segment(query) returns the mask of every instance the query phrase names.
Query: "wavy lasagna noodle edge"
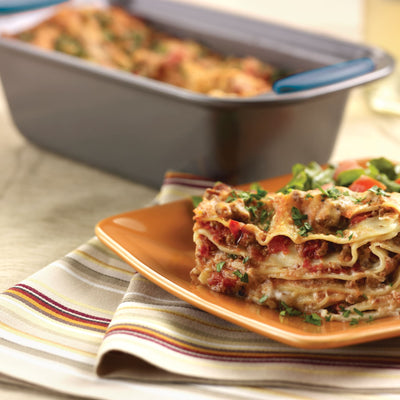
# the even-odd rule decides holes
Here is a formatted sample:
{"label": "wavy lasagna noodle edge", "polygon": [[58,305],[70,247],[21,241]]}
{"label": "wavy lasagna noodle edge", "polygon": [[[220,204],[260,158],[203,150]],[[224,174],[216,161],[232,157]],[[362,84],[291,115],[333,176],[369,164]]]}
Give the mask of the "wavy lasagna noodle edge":
{"label": "wavy lasagna noodle edge", "polygon": [[193,284],[205,286],[214,291],[235,296],[275,309],[281,309],[283,305],[307,314],[315,313],[330,320],[347,321],[354,318],[359,320],[398,315],[400,307],[400,278],[399,274],[400,252],[400,194],[370,191],[357,193],[343,187],[333,187],[328,190],[293,191],[288,194],[266,192],[259,189],[248,192],[240,191],[224,184],[219,183],[206,191],[203,200],[194,211],[195,266],[191,272]]}

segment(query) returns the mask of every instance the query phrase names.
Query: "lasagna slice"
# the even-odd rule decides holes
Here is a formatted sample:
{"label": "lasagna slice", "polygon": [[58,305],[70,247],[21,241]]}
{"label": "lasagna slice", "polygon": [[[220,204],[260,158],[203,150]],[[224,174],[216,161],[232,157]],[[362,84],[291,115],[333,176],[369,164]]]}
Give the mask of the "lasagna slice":
{"label": "lasagna slice", "polygon": [[279,193],[268,193],[260,188],[248,191],[242,191],[218,182],[214,187],[207,190],[202,201],[194,210],[195,266],[191,272],[193,284],[205,286],[214,291],[235,296],[278,310],[290,309],[298,312],[338,321],[359,320],[398,315],[400,308],[400,279],[399,274],[400,252],[400,193],[387,193],[376,186],[361,193],[337,186],[306,191],[294,190],[287,194]]}

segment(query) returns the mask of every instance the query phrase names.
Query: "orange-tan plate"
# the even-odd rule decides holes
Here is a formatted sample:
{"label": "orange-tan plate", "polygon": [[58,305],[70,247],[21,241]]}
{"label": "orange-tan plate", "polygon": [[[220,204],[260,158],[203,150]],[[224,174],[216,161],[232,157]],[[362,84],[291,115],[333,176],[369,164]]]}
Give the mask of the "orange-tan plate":
{"label": "orange-tan plate", "polygon": [[[265,336],[296,347],[315,349],[338,347],[392,337],[400,335],[400,318],[385,318],[370,322],[362,322],[354,326],[347,323],[323,321],[322,326],[316,326],[306,322],[300,317],[282,316],[276,311],[232,297],[212,292],[205,288],[194,286],[190,280],[189,273],[194,265],[194,245],[192,239],[192,201],[188,199],[163,205],[151,207],[125,213],[107,218],[97,224],[96,233],[100,240],[147,278],[167,291],[195,306],[229,321]],[[287,182],[288,175],[260,182],[268,191],[275,191]]]}

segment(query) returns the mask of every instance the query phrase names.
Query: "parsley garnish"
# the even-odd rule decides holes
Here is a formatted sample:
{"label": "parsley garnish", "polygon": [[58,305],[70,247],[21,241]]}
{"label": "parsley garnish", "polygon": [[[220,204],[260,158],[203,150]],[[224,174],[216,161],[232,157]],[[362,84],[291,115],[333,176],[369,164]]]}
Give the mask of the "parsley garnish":
{"label": "parsley garnish", "polygon": [[351,310],[343,310],[342,314],[344,318],[345,316],[345,318],[349,317],[349,316],[351,312]]}
{"label": "parsley garnish", "polygon": [[221,272],[222,269],[225,264],[225,261],[223,261],[216,264],[216,270],[217,272]]}
{"label": "parsley garnish", "polygon": [[343,230],[337,230],[336,233],[336,235],[342,237],[343,239],[344,235]]}
{"label": "parsley garnish", "polygon": [[364,315],[362,311],[358,310],[357,308],[353,308],[353,311],[357,314],[362,317]]}
{"label": "parsley garnish", "polygon": [[302,312],[292,307],[288,306],[285,302],[281,301],[280,304],[281,308],[283,308],[280,313],[280,315],[285,316],[283,315],[296,316],[302,315]]}
{"label": "parsley garnish", "polygon": [[248,256],[247,256],[243,258],[243,264],[247,263],[250,257]]}
{"label": "parsley garnish", "polygon": [[249,212],[251,220],[259,220],[260,225],[266,225],[261,229],[268,230],[270,223],[270,218],[272,215],[272,211],[269,211],[263,208],[265,203],[261,200],[267,195],[267,191],[256,185],[256,192],[238,191],[232,190],[228,196],[225,201],[228,203],[230,203],[239,199],[243,200],[245,208]]}
{"label": "parsley garnish", "polygon": [[293,206],[291,210],[291,212],[292,218],[296,226],[300,227],[303,225],[303,221],[307,219],[307,215],[301,213],[301,211],[297,208]]}
{"label": "parsley garnish", "polygon": [[248,275],[249,274],[245,273],[244,274],[238,270],[234,271],[233,274],[239,278],[241,282],[248,283]]}
{"label": "parsley garnish", "polygon": [[301,211],[297,208],[293,206],[291,210],[292,219],[295,224],[295,225],[299,227],[299,234],[302,236],[307,236],[310,231],[311,233],[312,229],[312,228],[311,224],[307,222],[302,222],[307,219],[307,215],[301,213]]}
{"label": "parsley garnish", "polygon": [[322,321],[321,317],[317,314],[315,313],[311,313],[313,314],[309,314],[305,315],[305,317],[304,321],[312,324],[317,326],[321,326],[322,322]]}
{"label": "parsley garnish", "polygon": [[375,185],[369,189],[367,190],[377,195],[380,195],[388,197],[391,196],[388,193],[381,188]]}
{"label": "parsley garnish", "polygon": [[234,201],[238,199],[237,193],[234,191],[232,191],[225,201],[229,203]]}
{"label": "parsley garnish", "polygon": [[313,231],[312,230],[312,226],[307,222],[305,222],[303,226],[301,226],[299,230],[299,234],[302,236],[307,236],[309,232]]}
{"label": "parsley garnish", "polygon": [[339,198],[341,195],[340,191],[335,187],[332,187],[326,190],[319,186],[319,190],[321,191],[323,195],[327,197],[335,200]]}
{"label": "parsley garnish", "polygon": [[350,322],[350,325],[357,325],[359,323],[359,319],[355,318],[352,318]]}
{"label": "parsley garnish", "polygon": [[268,298],[268,294],[267,296],[266,294],[262,296],[259,300],[259,302],[260,304],[265,302]]}
{"label": "parsley garnish", "polygon": [[356,204],[362,203],[366,198],[367,197],[362,197],[360,198],[353,198],[353,202]]}

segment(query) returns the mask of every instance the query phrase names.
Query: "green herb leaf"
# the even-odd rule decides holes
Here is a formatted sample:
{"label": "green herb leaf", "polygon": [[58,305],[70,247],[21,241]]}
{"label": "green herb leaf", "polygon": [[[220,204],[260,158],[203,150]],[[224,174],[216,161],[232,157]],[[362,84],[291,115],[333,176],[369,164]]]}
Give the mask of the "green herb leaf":
{"label": "green herb leaf", "polygon": [[344,309],[342,313],[343,317],[347,318],[347,316],[348,318],[351,312],[351,310],[347,309],[348,310]]}
{"label": "green herb leaf", "polygon": [[356,168],[358,169],[354,169],[346,170],[340,173],[337,177],[336,182],[338,186],[348,186],[365,173],[364,169],[360,168]]}
{"label": "green herb leaf", "polygon": [[192,199],[192,203],[194,208],[198,207],[200,203],[201,203],[203,199],[202,196],[192,196],[191,199]]}
{"label": "green herb leaf", "polygon": [[260,304],[264,303],[268,298],[268,295],[264,294],[266,295],[264,295],[258,300]]}
{"label": "green herb leaf", "polygon": [[286,315],[287,314],[290,316],[297,316],[302,315],[302,312],[292,307],[288,306],[285,302],[281,301],[280,304],[281,308],[283,308],[283,309],[280,314],[282,315]]}
{"label": "green herb leaf", "polygon": [[217,272],[221,272],[222,269],[225,264],[225,261],[223,261],[216,264],[216,270]]}
{"label": "green herb leaf", "polygon": [[332,165],[325,169],[322,168],[317,162],[312,162],[307,165],[304,165],[299,163],[295,164],[292,168],[292,173],[293,177],[288,184],[278,191],[280,192],[287,193],[291,191],[296,189],[305,191],[317,188],[324,185],[328,183],[333,183],[334,168]]}
{"label": "green herb leaf", "polygon": [[248,275],[247,273],[243,273],[238,270],[234,271],[233,274],[237,276],[239,278],[241,282],[248,283]]}
{"label": "green herb leaf", "polygon": [[300,236],[306,237],[312,230],[312,226],[307,222],[306,222],[300,227],[299,232]]}
{"label": "green herb leaf", "polygon": [[292,218],[296,226],[300,227],[303,225],[303,221],[307,219],[307,215],[301,213],[301,211],[297,208],[293,206],[291,210],[291,212]]}
{"label": "green herb leaf", "polygon": [[325,189],[320,186],[318,188],[324,196],[330,198],[334,200],[338,199],[341,195],[341,193],[337,187],[333,186],[327,189]]}
{"label": "green herb leaf", "polygon": [[373,186],[367,190],[377,195],[380,195],[388,197],[391,196],[381,188],[375,185]]}
{"label": "green herb leaf", "polygon": [[353,308],[353,311],[357,314],[362,317],[364,315],[362,311],[358,310],[357,308]]}
{"label": "green herb leaf", "polygon": [[368,162],[368,166],[374,166],[379,172],[384,174],[391,180],[395,180],[396,178],[395,166],[392,162],[385,158],[381,157],[382,158],[377,158],[373,159]]}
{"label": "green herb leaf", "polygon": [[306,322],[317,326],[321,326],[322,322],[322,321],[321,317],[317,314],[315,313],[311,313],[313,314],[309,314],[305,315],[305,319],[303,320]]}

